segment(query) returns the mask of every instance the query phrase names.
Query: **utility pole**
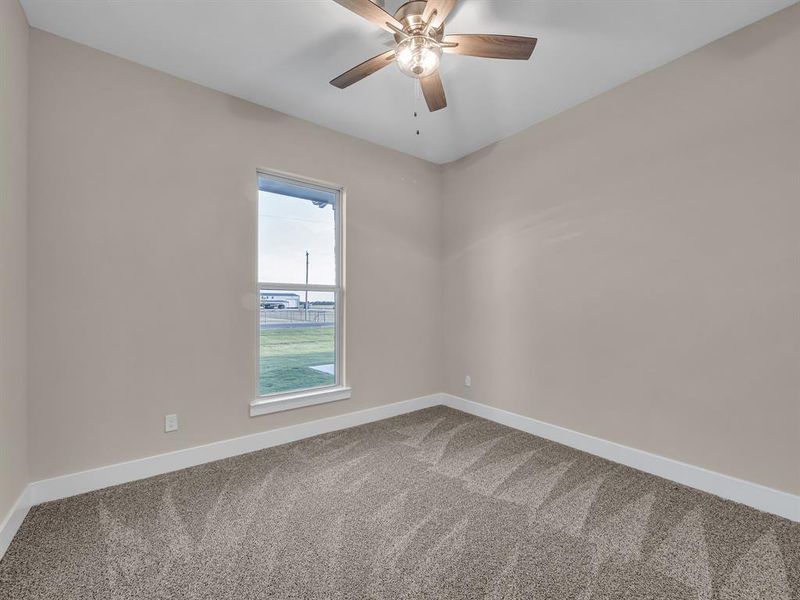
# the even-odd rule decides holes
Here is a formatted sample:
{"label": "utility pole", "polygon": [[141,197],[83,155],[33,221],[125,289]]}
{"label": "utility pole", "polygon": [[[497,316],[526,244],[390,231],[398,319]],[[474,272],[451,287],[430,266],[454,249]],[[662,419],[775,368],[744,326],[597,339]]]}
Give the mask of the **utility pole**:
{"label": "utility pole", "polygon": [[306,251],[306,258],[305,281],[306,286],[305,295],[305,305],[304,320],[308,322],[308,290],[307,288],[309,280],[309,253],[310,252]]}

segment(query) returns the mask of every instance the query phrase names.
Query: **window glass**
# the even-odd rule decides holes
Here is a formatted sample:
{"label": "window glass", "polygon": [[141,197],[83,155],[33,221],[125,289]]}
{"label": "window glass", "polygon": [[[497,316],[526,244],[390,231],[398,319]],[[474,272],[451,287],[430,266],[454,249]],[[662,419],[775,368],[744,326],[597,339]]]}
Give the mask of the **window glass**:
{"label": "window glass", "polygon": [[259,362],[258,395],[265,396],[338,385],[342,379],[339,366],[340,338],[338,328],[341,318],[341,292],[338,269],[337,230],[341,225],[337,212],[339,192],[280,177],[259,175],[258,257],[259,299]]}
{"label": "window glass", "polygon": [[[334,300],[335,294],[331,292],[283,292],[272,290],[262,290],[260,297],[260,357],[259,395],[265,395],[318,387],[334,385],[336,381],[336,309]],[[309,297],[306,305],[306,293]]]}
{"label": "window glass", "polygon": [[302,283],[336,285],[336,234],[334,208],[333,202],[321,205],[313,201],[300,198],[284,196],[276,193],[259,191],[259,280],[263,282]]}

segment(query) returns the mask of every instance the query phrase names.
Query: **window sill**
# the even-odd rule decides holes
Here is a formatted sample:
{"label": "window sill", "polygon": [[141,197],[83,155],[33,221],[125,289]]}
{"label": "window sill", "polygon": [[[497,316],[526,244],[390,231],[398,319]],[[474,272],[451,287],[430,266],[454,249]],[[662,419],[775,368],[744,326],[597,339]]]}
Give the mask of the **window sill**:
{"label": "window sill", "polygon": [[250,403],[250,413],[251,417],[320,404],[351,398],[351,388],[342,386],[314,390],[311,390],[257,399]]}

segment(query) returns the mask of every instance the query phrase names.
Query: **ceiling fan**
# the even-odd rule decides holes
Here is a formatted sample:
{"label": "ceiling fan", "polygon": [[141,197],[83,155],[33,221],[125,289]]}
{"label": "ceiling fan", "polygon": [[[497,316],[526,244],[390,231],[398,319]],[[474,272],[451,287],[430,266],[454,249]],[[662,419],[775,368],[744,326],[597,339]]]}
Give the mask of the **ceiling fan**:
{"label": "ceiling fan", "polygon": [[344,89],[396,61],[401,71],[408,76],[419,79],[424,97],[431,112],[444,108],[447,104],[443,86],[438,70],[442,52],[488,58],[527,60],[531,55],[537,42],[536,38],[506,35],[456,34],[444,35],[444,24],[458,0],[412,0],[401,5],[393,16],[371,0],[333,0],[339,4],[393,34],[396,42],[395,49],[380,54],[360,64],[332,80],[331,84],[337,88]]}

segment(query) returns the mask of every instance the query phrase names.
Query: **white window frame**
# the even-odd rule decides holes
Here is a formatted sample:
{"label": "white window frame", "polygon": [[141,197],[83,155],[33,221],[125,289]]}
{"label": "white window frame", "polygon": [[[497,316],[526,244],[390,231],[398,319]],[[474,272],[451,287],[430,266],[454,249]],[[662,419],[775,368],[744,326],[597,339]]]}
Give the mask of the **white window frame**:
{"label": "white window frame", "polygon": [[[256,189],[258,190],[258,177],[264,177],[332,193],[335,197],[334,213],[336,281],[335,285],[295,284],[276,282],[260,282],[256,265],[256,366],[255,399],[250,404],[250,417],[350,398],[351,389],[345,385],[344,323],[345,325],[344,248],[345,189],[341,186],[278,171],[258,169]],[[260,396],[260,290],[287,291],[310,291],[333,292],[335,305],[335,382],[330,385]],[[258,240],[258,209],[259,203],[257,197],[256,208],[256,240]]]}

